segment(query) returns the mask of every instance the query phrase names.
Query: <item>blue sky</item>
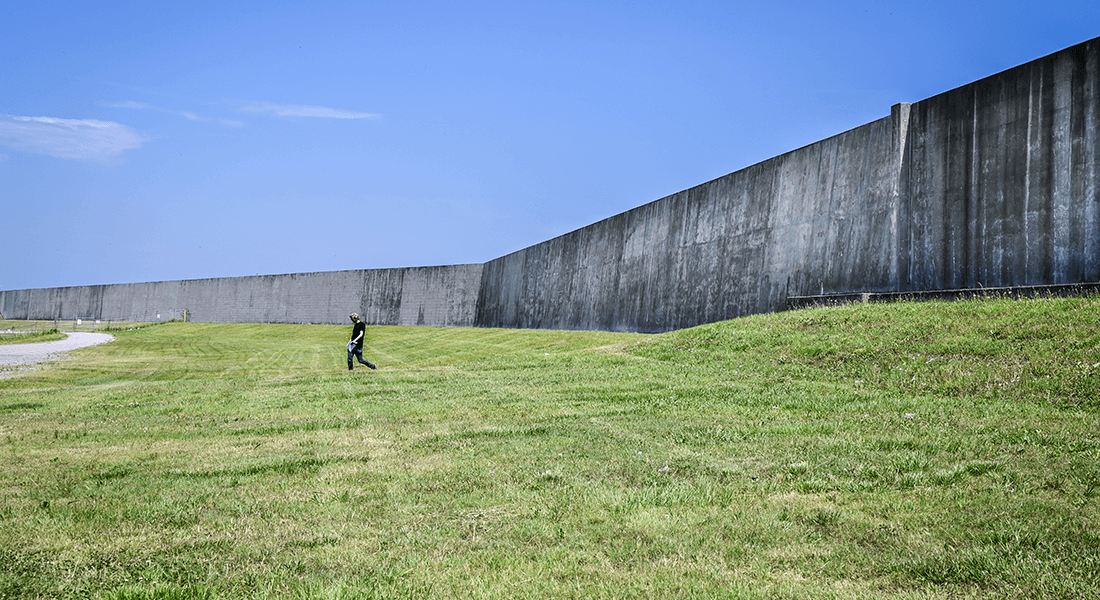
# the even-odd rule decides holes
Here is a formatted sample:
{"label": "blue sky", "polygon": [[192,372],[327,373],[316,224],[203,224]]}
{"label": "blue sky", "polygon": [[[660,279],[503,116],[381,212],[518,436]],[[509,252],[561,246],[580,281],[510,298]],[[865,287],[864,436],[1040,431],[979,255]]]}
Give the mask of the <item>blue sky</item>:
{"label": "blue sky", "polygon": [[887,115],[892,104],[923,99],[1100,35],[1100,4],[1095,0],[1063,2],[709,2],[695,1],[461,2],[63,2],[7,0],[0,10],[0,290],[266,274],[485,262]]}

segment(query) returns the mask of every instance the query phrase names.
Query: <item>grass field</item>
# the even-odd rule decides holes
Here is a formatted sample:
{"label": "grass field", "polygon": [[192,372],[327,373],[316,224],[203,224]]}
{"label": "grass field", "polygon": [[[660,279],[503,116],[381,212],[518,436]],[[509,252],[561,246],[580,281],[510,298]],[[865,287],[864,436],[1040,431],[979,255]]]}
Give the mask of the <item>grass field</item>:
{"label": "grass field", "polygon": [[0,598],[194,599],[527,598],[1100,598],[1100,298],[859,305],[764,315],[654,336],[590,332],[370,327],[365,354],[380,370],[345,370],[347,327],[173,323],[115,333],[116,342],[71,353],[73,357],[0,381]]}
{"label": "grass field", "polygon": [[61,340],[66,338],[65,332],[88,332],[111,333],[155,325],[154,323],[117,321],[111,322],[104,322],[81,320],[24,321],[0,320],[0,345],[11,344],[36,343]]}
{"label": "grass field", "polygon": [[38,343],[62,340],[67,336],[54,329],[47,329],[47,330],[28,332],[6,333],[0,332],[0,344],[5,345],[12,344]]}

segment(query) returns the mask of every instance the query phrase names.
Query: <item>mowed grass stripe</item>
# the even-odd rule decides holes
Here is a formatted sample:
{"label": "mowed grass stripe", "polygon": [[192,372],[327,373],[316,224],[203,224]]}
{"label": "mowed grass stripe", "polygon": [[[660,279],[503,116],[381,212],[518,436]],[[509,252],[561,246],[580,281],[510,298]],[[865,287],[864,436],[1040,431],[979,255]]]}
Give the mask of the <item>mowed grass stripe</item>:
{"label": "mowed grass stripe", "polygon": [[847,306],[765,315],[654,336],[593,332],[370,327],[365,355],[382,368],[346,371],[344,347],[351,326],[171,324],[117,333],[118,340],[0,382],[0,596],[136,598],[460,598],[571,597],[620,598],[1030,598],[1095,597],[1100,532],[1100,300],[1078,299]]}

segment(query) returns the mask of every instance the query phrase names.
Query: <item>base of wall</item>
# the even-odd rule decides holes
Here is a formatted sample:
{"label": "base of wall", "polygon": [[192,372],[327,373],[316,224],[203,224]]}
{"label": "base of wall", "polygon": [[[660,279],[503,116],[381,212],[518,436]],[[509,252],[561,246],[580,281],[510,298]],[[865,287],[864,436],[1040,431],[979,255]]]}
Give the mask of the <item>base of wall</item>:
{"label": "base of wall", "polygon": [[873,302],[922,301],[950,301],[975,299],[1067,297],[1083,296],[1092,293],[1100,294],[1100,282],[1066,285],[1025,286],[943,290],[899,292],[830,294],[809,296],[792,296],[787,298],[785,310],[793,310],[825,306],[834,306],[855,303]]}

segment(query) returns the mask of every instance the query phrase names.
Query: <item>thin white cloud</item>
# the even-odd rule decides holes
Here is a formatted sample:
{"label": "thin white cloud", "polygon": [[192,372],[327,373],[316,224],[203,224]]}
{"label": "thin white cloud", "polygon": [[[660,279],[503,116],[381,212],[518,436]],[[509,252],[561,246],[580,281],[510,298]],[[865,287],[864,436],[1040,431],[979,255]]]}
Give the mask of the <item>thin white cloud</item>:
{"label": "thin white cloud", "polygon": [[269,113],[279,116],[328,118],[339,119],[370,119],[377,118],[379,114],[352,111],[319,106],[280,104],[268,102],[250,102],[241,108],[242,112]]}
{"label": "thin white cloud", "polygon": [[133,101],[127,101],[123,102],[106,102],[101,104],[106,106],[118,108],[137,109],[150,109],[154,107],[146,103]]}
{"label": "thin white cloud", "polygon": [[112,102],[102,103],[107,107],[141,110],[152,110],[175,115],[191,121],[200,122],[215,122],[230,127],[243,127],[244,123],[237,120],[207,117],[199,114],[188,111],[180,111],[158,107],[143,102],[129,101],[123,102]]}
{"label": "thin white cloud", "polygon": [[147,140],[136,131],[120,123],[93,119],[69,119],[49,117],[34,117],[7,115],[0,115],[0,144],[17,151],[44,155],[65,159],[104,162],[129,150],[139,147]]}

